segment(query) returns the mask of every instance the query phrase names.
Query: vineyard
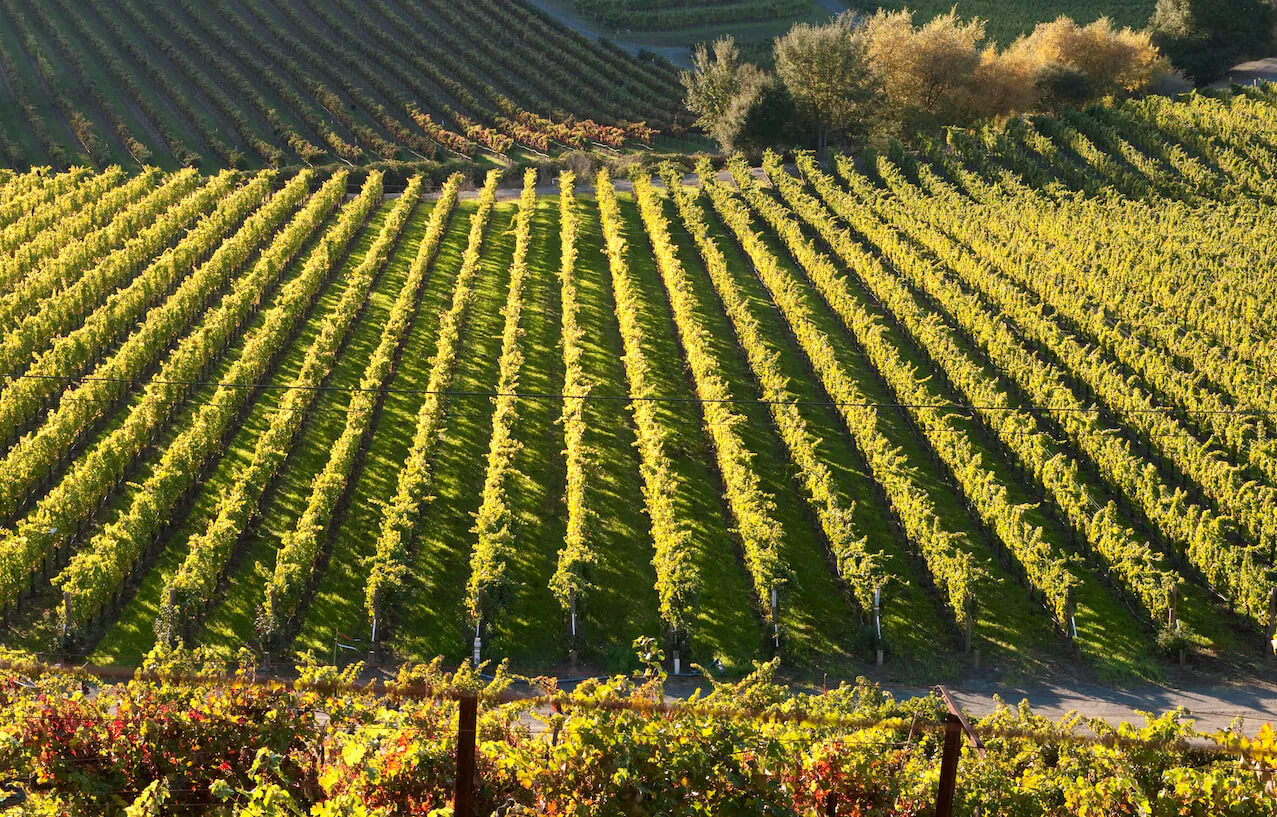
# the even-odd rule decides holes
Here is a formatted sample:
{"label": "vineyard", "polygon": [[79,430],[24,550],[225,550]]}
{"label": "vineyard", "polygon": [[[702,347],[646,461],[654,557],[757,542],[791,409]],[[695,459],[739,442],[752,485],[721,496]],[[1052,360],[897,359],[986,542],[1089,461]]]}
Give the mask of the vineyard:
{"label": "vineyard", "polygon": [[681,87],[670,65],[638,61],[616,47],[580,37],[524,1],[285,0],[265,3],[134,0],[5,2],[0,12],[0,164],[8,167],[154,165],[166,170],[348,165],[393,162],[425,163],[478,158],[498,163],[589,147],[612,149],[647,145],[659,130],[681,131]]}
{"label": "vineyard", "polygon": [[6,646],[81,653],[100,663],[136,664],[158,643],[200,645],[229,658],[244,647],[285,658],[346,647],[407,660],[497,658],[534,670],[580,658],[600,667],[628,667],[635,638],[656,634],[683,660],[740,672],[761,657],[850,675],[880,659],[897,675],[949,676],[974,665],[1019,675],[1079,664],[1102,678],[1158,677],[1185,660],[1225,673],[1253,671],[1277,625],[1277,419],[1277,309],[1271,295],[1273,178],[1277,176],[1277,89],[1145,99],[951,135],[947,144],[816,162],[671,166],[629,178],[489,174],[477,191],[456,175],[434,190],[421,178],[386,196],[384,174],[242,172],[37,170],[0,176],[0,439],[0,597]]}

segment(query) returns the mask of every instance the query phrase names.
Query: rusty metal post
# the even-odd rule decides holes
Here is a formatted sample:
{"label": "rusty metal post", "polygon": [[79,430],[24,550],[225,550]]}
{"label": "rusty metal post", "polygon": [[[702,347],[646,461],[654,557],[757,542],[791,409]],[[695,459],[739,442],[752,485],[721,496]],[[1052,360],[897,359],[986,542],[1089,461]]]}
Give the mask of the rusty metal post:
{"label": "rusty metal post", "polygon": [[459,711],[456,768],[456,785],[454,803],[454,817],[473,817],[474,802],[475,760],[477,721],[477,696],[469,695],[459,699]]}
{"label": "rusty metal post", "polygon": [[936,808],[936,817],[952,817],[956,786],[957,770],[963,731],[959,718],[952,714],[947,714],[945,721],[945,733]]}

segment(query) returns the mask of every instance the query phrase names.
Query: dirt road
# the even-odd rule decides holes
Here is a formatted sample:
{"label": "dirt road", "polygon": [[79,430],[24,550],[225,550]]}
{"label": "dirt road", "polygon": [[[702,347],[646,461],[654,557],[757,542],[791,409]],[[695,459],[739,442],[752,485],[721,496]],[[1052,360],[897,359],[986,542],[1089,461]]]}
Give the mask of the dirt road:
{"label": "dirt road", "polygon": [[1248,85],[1258,81],[1277,82],[1277,56],[1238,64],[1225,76],[1213,83],[1211,87],[1225,87],[1233,83]]}
{"label": "dirt road", "polygon": [[[978,716],[990,713],[996,708],[996,695],[1012,706],[1027,698],[1035,713],[1057,720],[1072,710],[1089,717],[1098,717],[1114,724],[1122,722],[1144,723],[1138,712],[1162,713],[1180,707],[1187,709],[1197,721],[1197,728],[1204,730],[1224,729],[1236,718],[1242,718],[1241,727],[1248,734],[1253,734],[1265,721],[1277,725],[1277,684],[1262,684],[1246,687],[1208,687],[1181,689],[1157,686],[1134,687],[1120,690],[1088,685],[1059,686],[1050,684],[1018,686],[974,683],[949,688],[965,712]],[[910,697],[927,694],[925,689],[905,687],[887,687],[896,697]]]}

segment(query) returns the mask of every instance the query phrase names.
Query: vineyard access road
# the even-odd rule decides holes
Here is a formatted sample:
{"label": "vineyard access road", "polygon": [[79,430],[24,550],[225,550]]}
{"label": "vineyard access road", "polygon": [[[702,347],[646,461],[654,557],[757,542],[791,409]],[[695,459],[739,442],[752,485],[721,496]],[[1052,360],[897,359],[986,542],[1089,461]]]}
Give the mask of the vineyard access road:
{"label": "vineyard access road", "polygon": [[[1180,706],[1189,711],[1200,731],[1224,729],[1236,718],[1242,718],[1242,731],[1252,736],[1265,721],[1277,727],[1277,683],[1257,682],[1247,685],[1222,686],[1203,683],[1180,689],[1150,684],[1118,689],[1081,683],[1048,683],[1007,685],[979,680],[967,680],[948,686],[965,713],[977,717],[990,714],[997,708],[998,698],[1012,707],[1027,698],[1034,713],[1057,721],[1069,712],[1076,711],[1089,718],[1101,718],[1114,725],[1123,722],[1143,725],[1142,711],[1160,714]],[[697,682],[691,678],[672,678],[666,686],[670,701],[688,696],[697,688]],[[883,683],[882,687],[899,700],[928,695],[927,687]]]}
{"label": "vineyard access road", "polygon": [[[1242,730],[1251,735],[1266,721],[1277,726],[1277,684],[1225,687],[1204,686],[1182,689],[1151,685],[1118,690],[1100,686],[1040,684],[1017,686],[971,683],[950,689],[963,710],[977,716],[991,713],[997,706],[995,695],[1012,706],[1027,698],[1035,713],[1056,720],[1071,711],[1077,711],[1088,717],[1098,717],[1114,724],[1124,721],[1140,724],[1143,719],[1136,713],[1144,711],[1158,714],[1182,706],[1191,712],[1201,730],[1224,729],[1237,717],[1243,717]],[[907,687],[889,688],[896,697],[909,697],[924,694],[927,690]]]}
{"label": "vineyard access road", "polygon": [[1231,84],[1251,85],[1257,81],[1277,82],[1277,57],[1270,57],[1239,64],[1230,70],[1225,76],[1213,83],[1211,87],[1226,87]]}

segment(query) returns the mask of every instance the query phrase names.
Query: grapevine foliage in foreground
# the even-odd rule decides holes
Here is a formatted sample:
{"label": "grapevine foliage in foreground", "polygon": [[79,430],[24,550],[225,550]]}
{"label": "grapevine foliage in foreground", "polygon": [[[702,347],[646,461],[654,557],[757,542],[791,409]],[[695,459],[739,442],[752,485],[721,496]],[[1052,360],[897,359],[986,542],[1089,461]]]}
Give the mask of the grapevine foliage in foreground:
{"label": "grapevine foliage in foreground", "polygon": [[[662,674],[587,681],[570,695],[552,690],[558,712],[524,703],[496,703],[513,680],[502,665],[487,684],[466,666],[450,674],[437,662],[403,668],[389,688],[415,686],[480,694],[475,813],[599,814],[624,803],[628,814],[824,815],[832,804],[838,814],[922,815],[934,806],[941,734],[913,726],[939,723],[945,710],[938,696],[899,701],[863,679],[819,695],[798,695],[773,682],[775,663],[763,665],[739,684],[716,684],[694,700],[703,712],[660,716],[598,706],[648,705],[662,691]],[[191,814],[357,814],[428,813],[451,806],[456,748],[456,704],[305,691],[314,684],[352,682],[359,670],[303,665],[298,689],[246,685],[177,687],[155,682],[135,682],[80,692],[79,681],[44,675],[32,685],[11,672],[0,673],[0,759],[12,779],[37,789],[32,805],[88,812],[144,806],[178,797]],[[986,736],[984,757],[964,745],[958,769],[956,813],[984,812],[1029,817],[1059,814],[1225,815],[1263,817],[1277,794],[1277,738],[1267,725],[1251,740],[1229,731],[1203,735],[1183,709],[1120,728],[1073,714],[1053,723],[1021,703],[972,722]],[[868,727],[821,726],[725,716],[744,707],[780,715],[862,720]],[[208,665],[182,652],[153,657],[151,668],[200,672]],[[1072,740],[1089,732],[1101,737],[1154,741],[1160,748],[1125,749]],[[1247,759],[1186,749],[1189,739],[1249,752]],[[274,804],[274,811],[253,810],[264,801]],[[317,710],[328,714],[321,727],[313,716]],[[544,725],[534,735],[527,722]]]}

